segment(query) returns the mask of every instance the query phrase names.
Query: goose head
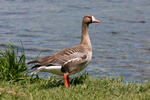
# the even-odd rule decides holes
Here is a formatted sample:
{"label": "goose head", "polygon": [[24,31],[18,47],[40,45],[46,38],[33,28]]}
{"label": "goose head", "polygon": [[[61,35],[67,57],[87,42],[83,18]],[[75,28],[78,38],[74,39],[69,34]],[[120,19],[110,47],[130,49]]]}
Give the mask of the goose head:
{"label": "goose head", "polygon": [[94,23],[99,23],[100,21],[101,20],[97,20],[94,16],[90,15],[86,15],[85,17],[84,15],[83,22],[87,24]]}

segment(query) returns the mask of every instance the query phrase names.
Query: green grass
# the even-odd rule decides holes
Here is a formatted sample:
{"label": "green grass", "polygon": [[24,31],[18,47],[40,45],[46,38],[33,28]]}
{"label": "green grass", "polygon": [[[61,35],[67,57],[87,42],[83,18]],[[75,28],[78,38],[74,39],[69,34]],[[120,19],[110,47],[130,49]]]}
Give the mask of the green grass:
{"label": "green grass", "polygon": [[10,44],[9,43],[9,48],[4,50],[5,51],[1,51],[0,49],[0,79],[3,80],[17,80],[21,78],[25,75],[24,72],[28,70],[27,69],[25,62],[25,58],[26,60],[25,55],[23,49],[19,55],[19,53],[17,48],[14,48],[14,46]]}
{"label": "green grass", "polygon": [[17,82],[3,81],[0,82],[0,99],[3,100],[150,100],[150,84],[148,83],[142,85],[142,84],[129,83],[123,84],[122,79],[120,78],[115,78],[117,79],[112,78],[108,78],[94,79],[90,77],[86,74],[82,74],[75,78],[76,77],[71,78],[71,87],[66,89],[63,85],[63,81],[55,77],[51,77],[50,79],[46,80],[39,78],[32,79],[31,77],[25,79],[27,80],[21,80]]}
{"label": "green grass", "polygon": [[144,84],[138,83],[123,83],[123,79],[121,78],[105,78],[95,79],[90,77],[86,72],[82,74],[80,74],[76,77],[72,77],[71,80],[71,87],[69,88],[64,87],[63,84],[64,84],[63,79],[58,78],[53,76],[48,79],[48,80],[40,78],[37,76],[35,77],[26,75],[27,70],[27,66],[25,63],[26,58],[24,52],[19,53],[17,49],[10,45],[9,48],[4,51],[0,51],[0,100],[150,100],[150,83],[148,82]]}

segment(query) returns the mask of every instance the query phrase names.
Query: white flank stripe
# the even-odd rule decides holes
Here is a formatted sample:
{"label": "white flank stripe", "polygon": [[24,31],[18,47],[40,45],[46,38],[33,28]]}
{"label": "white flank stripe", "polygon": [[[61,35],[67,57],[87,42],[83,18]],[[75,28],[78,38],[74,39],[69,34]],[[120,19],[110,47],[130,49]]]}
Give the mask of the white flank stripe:
{"label": "white flank stripe", "polygon": [[53,69],[61,69],[62,66],[42,66],[37,69],[44,69],[48,70]]}
{"label": "white flank stripe", "polygon": [[42,66],[38,68],[33,72],[33,74],[37,74],[39,72],[48,72],[59,75],[63,75],[63,71],[62,73],[61,70],[62,66]]}
{"label": "white flank stripe", "polygon": [[64,65],[72,61],[78,60],[79,62],[80,58],[73,58],[75,59],[71,59],[64,63]]}

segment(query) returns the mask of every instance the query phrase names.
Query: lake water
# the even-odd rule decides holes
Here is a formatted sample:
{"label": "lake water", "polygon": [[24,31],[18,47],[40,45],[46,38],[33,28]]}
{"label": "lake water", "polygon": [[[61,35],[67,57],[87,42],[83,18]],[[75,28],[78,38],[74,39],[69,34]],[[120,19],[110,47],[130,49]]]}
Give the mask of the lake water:
{"label": "lake water", "polygon": [[[33,59],[40,54],[40,58],[41,57],[54,53],[64,48],[72,46],[77,44],[80,42],[81,28],[82,17],[87,14],[91,14],[103,22],[96,24],[91,24],[89,28],[89,32],[91,40],[93,47],[93,57],[91,62],[86,69],[91,77],[114,77],[119,76],[123,77],[126,81],[141,81],[150,80],[150,0],[1,0],[0,3],[0,49],[6,48],[8,46],[8,42],[10,42],[20,47],[21,47],[20,41],[22,41],[24,46],[27,57],[27,61]],[[45,77],[48,73],[41,73],[40,75]]]}

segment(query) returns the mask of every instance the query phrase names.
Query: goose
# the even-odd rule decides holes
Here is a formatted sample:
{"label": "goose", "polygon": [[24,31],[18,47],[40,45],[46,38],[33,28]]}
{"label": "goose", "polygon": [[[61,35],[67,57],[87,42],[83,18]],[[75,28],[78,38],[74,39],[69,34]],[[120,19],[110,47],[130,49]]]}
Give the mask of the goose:
{"label": "goose", "polygon": [[33,74],[37,74],[39,72],[47,72],[52,73],[58,75],[64,76],[64,85],[65,87],[69,87],[70,86],[70,82],[69,75],[71,75],[77,73],[81,71],[88,65],[91,60],[92,56],[92,47],[90,39],[88,32],[88,28],[89,24],[94,23],[99,23],[100,21],[101,20],[97,20],[94,16],[90,15],[87,15],[83,17],[82,26],[82,31],[81,40],[79,44],[70,48],[66,48],[52,55],[46,56],[37,60],[34,60],[27,63],[30,64],[37,63],[30,69],[36,69],[31,73]]}

